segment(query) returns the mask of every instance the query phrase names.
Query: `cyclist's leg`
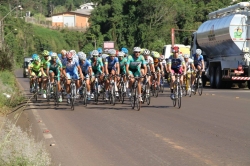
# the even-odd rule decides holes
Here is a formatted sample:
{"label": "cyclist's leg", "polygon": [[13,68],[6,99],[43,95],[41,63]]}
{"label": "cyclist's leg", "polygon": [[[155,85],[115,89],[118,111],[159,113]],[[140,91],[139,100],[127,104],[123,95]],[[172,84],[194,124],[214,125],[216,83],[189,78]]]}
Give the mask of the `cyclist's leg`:
{"label": "cyclist's leg", "polygon": [[[137,89],[138,91],[138,95],[139,99],[143,99],[141,97],[141,84],[142,78],[138,79]],[[136,77],[140,77],[141,75],[140,70],[139,70],[135,72],[134,75]]]}
{"label": "cyclist's leg", "polygon": [[70,101],[70,84],[72,77],[73,74],[69,72],[67,72],[66,75],[66,82],[65,80],[66,86],[65,84],[66,89],[68,104]]}

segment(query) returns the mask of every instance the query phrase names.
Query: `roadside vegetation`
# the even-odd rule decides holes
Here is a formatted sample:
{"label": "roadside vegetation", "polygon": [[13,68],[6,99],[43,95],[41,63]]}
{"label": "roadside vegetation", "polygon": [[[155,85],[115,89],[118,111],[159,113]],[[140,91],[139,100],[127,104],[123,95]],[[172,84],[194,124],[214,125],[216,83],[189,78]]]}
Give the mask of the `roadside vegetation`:
{"label": "roadside vegetation", "polygon": [[51,165],[51,160],[50,156],[46,151],[43,142],[36,142],[34,138],[31,136],[30,131],[23,131],[21,128],[10,122],[7,122],[4,128],[5,129],[0,130],[0,166],[47,166]]}

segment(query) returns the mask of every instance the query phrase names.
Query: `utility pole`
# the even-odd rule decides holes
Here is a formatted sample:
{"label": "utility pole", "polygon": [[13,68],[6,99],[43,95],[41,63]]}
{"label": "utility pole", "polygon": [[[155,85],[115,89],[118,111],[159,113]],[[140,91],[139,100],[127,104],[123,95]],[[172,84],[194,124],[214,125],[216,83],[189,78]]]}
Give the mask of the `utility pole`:
{"label": "utility pole", "polygon": [[3,22],[1,20],[0,22],[0,50],[2,50],[3,46],[3,25],[2,27]]}

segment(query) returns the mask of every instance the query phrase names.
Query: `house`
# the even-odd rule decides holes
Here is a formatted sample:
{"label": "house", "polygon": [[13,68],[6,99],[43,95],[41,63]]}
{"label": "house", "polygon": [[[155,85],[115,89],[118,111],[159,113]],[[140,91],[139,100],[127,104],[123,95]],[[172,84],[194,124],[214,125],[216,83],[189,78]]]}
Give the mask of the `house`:
{"label": "house", "polygon": [[64,27],[75,28],[81,28],[85,29],[89,27],[89,25],[88,21],[91,14],[91,11],[93,11],[93,9],[79,9],[75,11],[71,11],[60,13],[59,13],[52,15],[52,27],[60,27],[66,28]]}
{"label": "house", "polygon": [[81,9],[94,9],[96,5],[95,4],[91,2],[92,3],[86,3],[80,6]]}

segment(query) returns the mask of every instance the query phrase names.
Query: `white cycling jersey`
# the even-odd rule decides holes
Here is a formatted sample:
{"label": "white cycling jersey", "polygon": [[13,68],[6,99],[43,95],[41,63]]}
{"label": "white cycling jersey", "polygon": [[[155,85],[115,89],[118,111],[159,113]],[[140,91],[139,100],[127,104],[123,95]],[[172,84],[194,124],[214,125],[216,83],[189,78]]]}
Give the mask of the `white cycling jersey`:
{"label": "white cycling jersey", "polygon": [[148,59],[145,59],[146,63],[146,65],[151,64],[155,63],[154,62],[152,57],[150,56],[148,56]]}
{"label": "white cycling jersey", "polygon": [[185,62],[186,66],[186,71],[189,72],[191,71],[191,65],[193,62],[194,61],[190,58],[189,57],[188,62]]}

